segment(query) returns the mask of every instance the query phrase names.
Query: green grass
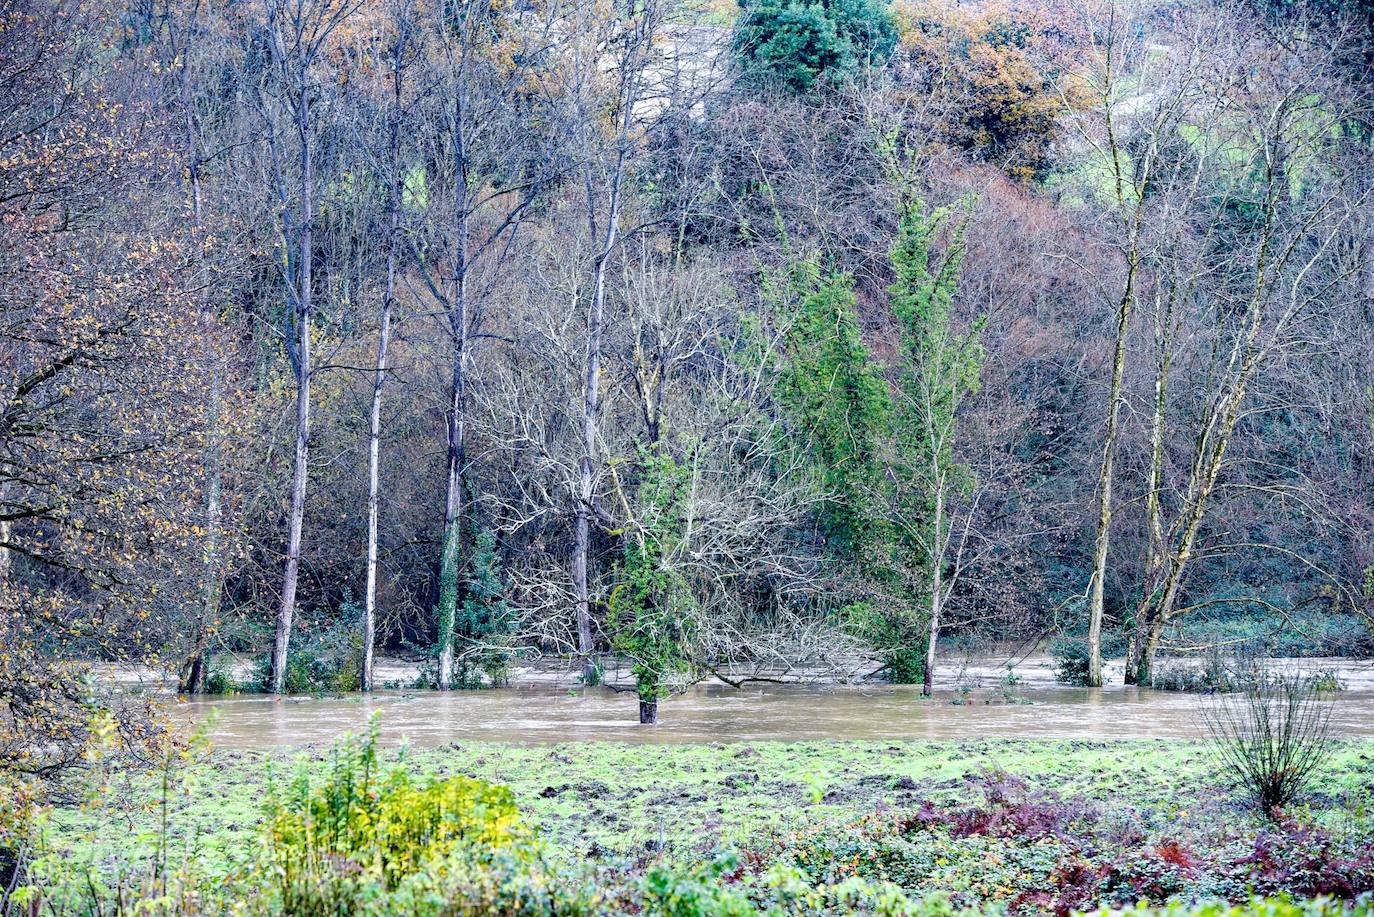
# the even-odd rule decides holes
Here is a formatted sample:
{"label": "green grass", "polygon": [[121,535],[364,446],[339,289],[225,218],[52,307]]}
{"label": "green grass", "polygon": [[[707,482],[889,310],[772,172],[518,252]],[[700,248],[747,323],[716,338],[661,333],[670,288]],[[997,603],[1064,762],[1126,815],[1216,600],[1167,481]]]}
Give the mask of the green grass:
{"label": "green grass", "polygon": [[[743,844],[770,831],[843,821],[886,807],[913,805],[920,800],[958,801],[967,793],[965,779],[995,769],[1026,778],[1033,786],[1111,807],[1131,806],[1155,825],[1200,832],[1222,812],[1227,819],[1246,818],[1240,794],[1217,769],[1203,743],[1170,741],[987,741],[967,742],[819,742],[653,746],[595,742],[548,746],[477,744],[385,754],[388,760],[404,754],[413,769],[434,774],[475,776],[510,785],[519,806],[560,858],[635,856],[662,845],[675,857],[698,858],[714,847]],[[325,755],[216,752],[172,772],[166,814],[172,857],[188,852],[210,869],[229,869],[251,857],[269,780],[285,781],[297,766],[318,767]],[[123,775],[100,789],[99,800],[57,810],[51,837],[77,861],[100,863],[146,861],[158,847],[164,794],[159,774]],[[1374,741],[1342,743],[1314,786],[1313,809],[1321,818],[1357,817],[1374,787]]]}

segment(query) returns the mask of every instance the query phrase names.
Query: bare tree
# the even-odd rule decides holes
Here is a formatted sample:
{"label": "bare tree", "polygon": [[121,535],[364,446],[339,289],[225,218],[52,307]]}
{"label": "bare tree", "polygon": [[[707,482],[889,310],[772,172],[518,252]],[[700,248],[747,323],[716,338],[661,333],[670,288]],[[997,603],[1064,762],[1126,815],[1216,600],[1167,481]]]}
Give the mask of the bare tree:
{"label": "bare tree", "polygon": [[[1182,218],[1168,221],[1173,240],[1159,246],[1150,267],[1159,288],[1155,337],[1157,349],[1147,518],[1149,546],[1127,669],[1128,682],[1148,684],[1161,637],[1168,624],[1195,609],[1181,600],[1218,490],[1231,463],[1229,449],[1237,426],[1252,412],[1267,409],[1250,397],[1263,370],[1303,343],[1315,311],[1350,286],[1343,281],[1356,268],[1338,254],[1349,238],[1350,216],[1365,207],[1368,192],[1351,193],[1343,174],[1351,165],[1339,127],[1349,116],[1348,101],[1331,81],[1330,49],[1276,45],[1231,20],[1215,20],[1209,15],[1200,17],[1192,32],[1199,54],[1221,59],[1205,85],[1209,106],[1189,118],[1214,114],[1213,132],[1179,157],[1189,165],[1170,174],[1163,198],[1187,201]],[[1192,307],[1188,331],[1208,343],[1194,406],[1173,416],[1167,399],[1171,348],[1178,334],[1176,309]],[[1161,498],[1166,429],[1185,417],[1190,418],[1185,474],[1171,500]],[[1236,212],[1248,213],[1249,220],[1237,226]],[[1178,244],[1179,236],[1191,236],[1190,245]]]}
{"label": "bare tree", "polygon": [[1167,170],[1166,147],[1186,120],[1201,113],[1193,107],[1206,53],[1199,34],[1184,36],[1192,40],[1160,56],[1150,44],[1150,34],[1137,28],[1143,10],[1112,1],[1100,29],[1087,29],[1099,42],[1090,58],[1097,66],[1080,76],[1094,102],[1086,117],[1077,120],[1078,133],[1106,172],[1109,235],[1122,263],[1118,275],[1100,280],[1102,295],[1114,302],[1115,330],[1100,467],[1097,482],[1097,515],[1089,593],[1088,686],[1102,685],[1101,633],[1105,608],[1105,589],[1114,507],[1115,462],[1121,435],[1121,419],[1132,315],[1139,299],[1143,259],[1152,238],[1154,189],[1161,170]]}
{"label": "bare tree", "polygon": [[536,15],[515,14],[478,0],[436,7],[428,44],[432,60],[420,133],[423,151],[435,168],[427,174],[432,184],[423,232],[412,236],[417,268],[426,290],[438,302],[447,337],[446,470],[443,535],[438,568],[438,687],[451,687],[453,664],[453,623],[458,600],[468,466],[469,392],[475,346],[483,340],[487,303],[508,268],[515,237],[542,192],[564,169],[555,130],[540,131],[535,125],[553,104],[535,87],[534,70],[548,66],[562,7],[554,3]]}
{"label": "bare tree", "polygon": [[573,566],[578,644],[585,679],[592,680],[595,670],[590,591],[588,584],[592,523],[600,458],[598,441],[607,269],[621,239],[622,209],[629,179],[644,149],[645,119],[662,113],[651,94],[656,45],[670,9],[669,3],[651,0],[604,18],[591,4],[567,24],[566,47],[575,81],[568,88],[575,111],[576,144],[582,159],[581,170],[587,231],[593,245],[590,268],[591,288],[587,294],[586,351],[581,419],[582,447],[575,501],[575,539]]}
{"label": "bare tree", "polygon": [[[266,141],[270,149],[272,182],[278,203],[286,256],[282,279],[287,296],[287,345],[296,385],[295,440],[286,555],[268,685],[273,693],[283,693],[298,582],[309,463],[312,376],[311,349],[315,303],[313,281],[316,117],[313,108],[321,88],[314,70],[332,34],[358,6],[356,0],[314,0],[304,3],[264,0],[269,48],[274,73],[261,101],[266,123]],[[289,187],[284,159],[285,132],[276,116],[278,107],[289,117],[296,150],[295,182]]]}
{"label": "bare tree", "polygon": [[385,227],[385,279],[378,319],[378,339],[369,416],[366,579],[362,627],[361,689],[369,692],[373,687],[373,661],[376,638],[376,604],[378,557],[378,522],[380,495],[380,464],[381,419],[384,388],[391,369],[388,362],[393,309],[397,286],[398,252],[401,242],[401,212],[405,163],[402,159],[401,135],[408,112],[404,96],[408,69],[415,55],[415,27],[409,0],[397,0],[389,9],[391,35],[386,51],[386,72],[390,85],[390,98],[386,108],[386,145],[379,172],[384,175],[387,185]]}

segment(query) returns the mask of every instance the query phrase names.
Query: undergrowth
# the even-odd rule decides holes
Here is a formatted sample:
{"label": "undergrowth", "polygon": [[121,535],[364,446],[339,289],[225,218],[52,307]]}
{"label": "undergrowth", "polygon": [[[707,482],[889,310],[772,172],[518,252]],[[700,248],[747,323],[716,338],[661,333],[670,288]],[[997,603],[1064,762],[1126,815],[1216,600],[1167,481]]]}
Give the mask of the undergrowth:
{"label": "undergrowth", "polygon": [[[820,816],[760,832],[734,852],[682,845],[569,857],[540,839],[544,833],[503,783],[459,774],[426,774],[408,754],[380,757],[374,729],[281,776],[271,774],[257,804],[256,823],[244,826],[239,859],[215,868],[165,815],[178,778],[170,767],[162,780],[161,824],[140,843],[140,856],[108,850],[88,860],[68,855],[37,814],[7,821],[0,858],[17,890],[0,915],[273,915],[628,914],[739,917],[850,913],[942,917],[991,913],[1064,915],[1100,907],[1126,908],[1131,917],[1157,913],[1135,907],[1146,902],[1168,917],[1326,917],[1346,912],[1371,917],[1367,896],[1374,888],[1374,839],[1367,818],[1319,821],[1299,808],[1266,825],[1243,814],[1201,828],[1107,799],[1045,790],[999,768],[967,775],[944,795],[919,794],[915,781],[892,778],[898,801],[857,817]],[[569,773],[571,762],[551,752],[539,766]],[[733,751],[735,764],[756,761],[757,751]],[[583,803],[595,809],[600,790]]]}

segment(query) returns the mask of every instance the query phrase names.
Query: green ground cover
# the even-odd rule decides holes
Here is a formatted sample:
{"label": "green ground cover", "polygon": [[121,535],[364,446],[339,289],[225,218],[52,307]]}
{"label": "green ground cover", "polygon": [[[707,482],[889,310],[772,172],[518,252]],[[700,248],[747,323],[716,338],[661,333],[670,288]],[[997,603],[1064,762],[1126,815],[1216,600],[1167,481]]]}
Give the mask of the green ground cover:
{"label": "green ground cover", "polygon": [[[1222,773],[1203,742],[990,740],[966,742],[817,742],[651,746],[598,742],[545,746],[474,743],[422,750],[378,750],[383,769],[397,762],[419,777],[474,777],[510,787],[515,805],[542,845],[549,870],[643,878],[659,867],[709,871],[703,887],[716,888],[784,862],[810,882],[887,881],[914,895],[942,894],[956,905],[1047,912],[1100,903],[1220,896],[1242,901],[1254,893],[1335,894],[1353,899],[1374,877],[1374,861],[1359,856],[1374,833],[1374,742],[1341,742],[1300,806],[1280,828],[1262,819]],[[320,750],[291,753],[214,752],[131,778],[126,772],[88,790],[89,801],[56,811],[48,831],[67,863],[92,870],[130,869],[154,859],[194,863],[202,875],[251,873],[261,843],[265,800],[290,784],[293,774],[327,775],[333,753]]]}

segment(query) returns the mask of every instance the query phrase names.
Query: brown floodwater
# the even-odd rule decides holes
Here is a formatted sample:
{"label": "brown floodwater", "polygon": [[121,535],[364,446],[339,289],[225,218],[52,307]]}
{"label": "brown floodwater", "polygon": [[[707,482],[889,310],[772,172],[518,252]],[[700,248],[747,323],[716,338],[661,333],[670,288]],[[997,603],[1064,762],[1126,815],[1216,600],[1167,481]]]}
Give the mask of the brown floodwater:
{"label": "brown floodwater", "polygon": [[[984,660],[975,664],[951,664],[932,699],[923,699],[916,687],[879,685],[749,684],[741,689],[706,683],[662,702],[658,727],[639,726],[634,695],[603,688],[570,688],[547,679],[517,687],[449,693],[389,690],[363,695],[279,698],[257,695],[175,700],[174,715],[186,724],[210,719],[210,736],[218,749],[260,749],[329,744],[346,732],[359,730],[379,710],[383,742],[427,746],[476,741],[540,743],[604,740],[643,743],[672,743],[844,739],[889,740],[966,740],[986,738],[1059,738],[1082,739],[1193,738],[1201,736],[1200,707],[1218,702],[1207,696],[1112,686],[1096,690],[1056,685],[1047,660],[1033,659],[1016,665],[1017,684],[1007,684],[1005,664]],[[1374,665],[1333,660],[1279,661],[1293,669],[1335,671],[1346,689],[1330,700],[1332,733],[1339,737],[1374,737]]]}

